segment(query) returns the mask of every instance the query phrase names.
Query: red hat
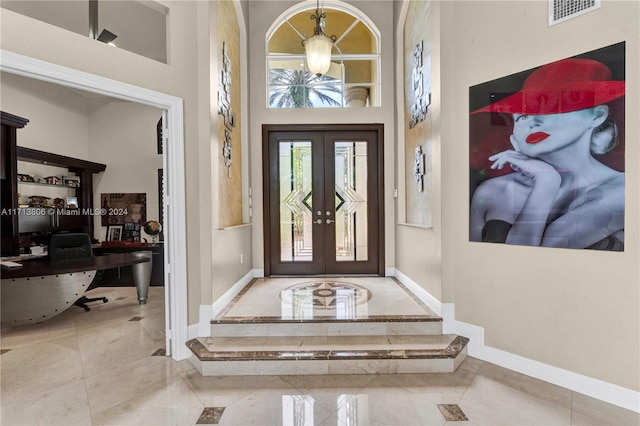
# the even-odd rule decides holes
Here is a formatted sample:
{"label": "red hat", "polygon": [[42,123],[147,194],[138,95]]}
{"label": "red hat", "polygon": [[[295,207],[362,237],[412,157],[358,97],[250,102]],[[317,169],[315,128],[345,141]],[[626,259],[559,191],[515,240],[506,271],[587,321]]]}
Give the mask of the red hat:
{"label": "red hat", "polygon": [[527,77],[521,90],[503,99],[470,113],[473,114],[488,112],[524,114],[549,114],[564,113],[588,108],[607,103],[625,95],[625,81],[611,81],[611,70],[605,65],[595,60],[571,58],[558,61],[540,67]]}

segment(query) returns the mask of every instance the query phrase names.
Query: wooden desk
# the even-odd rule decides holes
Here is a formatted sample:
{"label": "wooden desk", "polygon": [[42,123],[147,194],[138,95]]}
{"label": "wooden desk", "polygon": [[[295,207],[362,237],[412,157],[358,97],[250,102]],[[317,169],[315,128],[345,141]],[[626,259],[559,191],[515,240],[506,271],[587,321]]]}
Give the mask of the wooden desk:
{"label": "wooden desk", "polygon": [[21,262],[23,266],[19,268],[5,269],[0,270],[0,278],[3,280],[15,278],[36,277],[46,275],[66,274],[69,273],[100,270],[132,265],[138,263],[148,262],[150,259],[142,259],[129,254],[118,254],[110,256],[99,256],[88,258],[72,259],[52,261],[47,258],[40,260],[33,260]]}
{"label": "wooden desk", "polygon": [[[164,245],[161,241],[160,243],[151,243],[131,245],[115,245],[103,246],[98,244],[92,246],[93,253],[97,256],[110,255],[117,253],[130,253],[140,251],[150,251],[152,254],[152,268],[150,286],[164,286]],[[97,278],[93,285],[104,286],[131,286],[133,281],[131,268],[126,268],[106,271]]]}
{"label": "wooden desk", "polygon": [[126,253],[109,256],[100,256],[88,258],[52,261],[48,260],[25,261],[20,268],[7,269],[0,270],[1,286],[1,316],[3,324],[10,325],[16,325],[41,322],[57,315],[72,305],[78,298],[82,296],[91,283],[97,270],[107,269],[149,262],[149,258],[143,258]]}

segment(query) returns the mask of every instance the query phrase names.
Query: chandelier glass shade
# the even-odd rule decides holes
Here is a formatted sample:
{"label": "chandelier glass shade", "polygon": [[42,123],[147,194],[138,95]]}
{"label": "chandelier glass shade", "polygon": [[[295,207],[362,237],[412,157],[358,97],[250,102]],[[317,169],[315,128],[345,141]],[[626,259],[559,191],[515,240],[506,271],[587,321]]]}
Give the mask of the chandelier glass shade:
{"label": "chandelier glass shade", "polygon": [[318,5],[314,14],[310,16],[311,20],[315,20],[316,24],[314,30],[314,36],[302,41],[303,46],[305,47],[308,70],[319,77],[329,70],[331,62],[331,51],[336,38],[335,34],[329,37],[325,35],[323,30],[325,26],[324,20],[326,16],[323,10],[321,11],[319,7],[319,0]]}
{"label": "chandelier glass shade", "polygon": [[328,37],[322,34],[318,34],[306,40],[305,41],[304,47],[305,45],[307,64],[309,71],[318,76],[325,74],[329,70],[331,62],[331,52],[333,45],[333,41]]}

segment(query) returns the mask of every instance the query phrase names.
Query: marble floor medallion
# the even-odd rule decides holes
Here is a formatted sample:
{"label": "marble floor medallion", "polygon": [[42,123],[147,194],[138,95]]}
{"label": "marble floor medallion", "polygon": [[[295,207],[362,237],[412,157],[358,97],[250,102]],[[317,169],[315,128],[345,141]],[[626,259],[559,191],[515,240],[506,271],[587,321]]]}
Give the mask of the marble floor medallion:
{"label": "marble floor medallion", "polygon": [[313,306],[314,309],[320,309],[333,310],[337,307],[342,305],[355,306],[365,304],[371,297],[371,292],[366,288],[356,284],[334,281],[312,281],[293,285],[285,289],[280,292],[280,298],[282,302],[293,306],[308,305]]}

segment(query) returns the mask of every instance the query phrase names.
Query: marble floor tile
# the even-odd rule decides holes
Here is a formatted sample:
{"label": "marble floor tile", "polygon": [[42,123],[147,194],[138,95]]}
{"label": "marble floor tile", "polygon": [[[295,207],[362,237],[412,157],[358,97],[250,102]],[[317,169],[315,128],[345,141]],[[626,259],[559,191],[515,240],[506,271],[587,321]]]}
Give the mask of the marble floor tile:
{"label": "marble floor tile", "polygon": [[[298,424],[323,425],[386,425],[397,426],[432,425],[639,425],[638,414],[499,367],[470,357],[466,358],[453,374],[381,374],[374,361],[341,368],[347,374],[350,367],[370,374],[308,375],[304,372],[305,361],[297,361],[299,375],[279,375],[202,377],[188,359],[177,362],[168,357],[152,356],[157,349],[164,348],[164,288],[151,287],[148,305],[138,305],[134,287],[120,288],[98,288],[90,292],[110,298],[107,304],[93,304],[90,312],[71,308],[45,323],[14,327],[0,326],[0,425],[194,425],[205,407],[226,407],[219,424],[238,426]],[[470,421],[447,423],[437,404],[458,404]],[[384,287],[396,282],[387,278],[343,279],[357,284]],[[301,348],[327,347],[330,337],[300,338]],[[300,280],[279,278],[259,281],[266,287],[285,288]],[[380,302],[381,312],[395,314],[398,308]],[[274,311],[258,307],[255,312],[280,312],[278,302]],[[363,338],[361,344],[372,344],[376,339]],[[128,321],[135,316],[143,317],[140,321]],[[399,336],[394,342],[409,343]],[[251,362],[257,370],[263,369],[258,363]]]}
{"label": "marble floor tile", "polygon": [[393,374],[381,375],[372,382],[370,386],[382,389],[387,388],[400,388],[419,395],[427,401],[444,404],[454,403],[458,403],[475,377],[475,373],[474,368],[464,368],[467,364],[482,363],[480,361],[467,357],[463,363],[454,373],[442,374],[438,373],[430,374]]}
{"label": "marble floor tile", "polygon": [[567,389],[503,368],[490,363],[484,363],[478,371],[478,375],[538,398],[548,401],[566,408],[570,408],[572,396],[572,392]]}
{"label": "marble floor tile", "polygon": [[428,402],[419,394],[412,393],[402,388],[380,388],[372,385],[354,395],[339,395],[343,400],[336,415],[341,422],[337,424],[373,424],[396,425],[442,425],[445,420],[435,403]]}
{"label": "marble floor tile", "polygon": [[611,405],[602,401],[574,392],[572,400],[572,425],[609,425],[613,426],[634,425],[640,425],[640,413],[635,412]]}
{"label": "marble floor tile", "polygon": [[29,392],[36,389],[54,389],[69,382],[82,378],[84,374],[82,368],[81,357],[76,338],[66,337],[58,340],[48,340],[17,348],[2,355],[0,359],[0,378],[2,394],[6,391],[14,392],[19,391]]}
{"label": "marble floor tile", "polygon": [[92,425],[180,425],[195,424],[204,407],[204,405],[191,390],[181,377],[167,382],[166,386],[147,390],[140,390],[138,394],[134,395],[120,403],[92,415]]}
{"label": "marble floor tile", "polygon": [[569,425],[571,421],[571,409],[537,397],[491,378],[481,376],[482,367],[463,395],[458,404],[471,422],[476,424],[523,425],[552,425],[556,426]]}
{"label": "marble floor tile", "polygon": [[30,345],[34,342],[43,342],[49,340],[53,340],[76,335],[76,329],[74,321],[67,316],[66,311],[61,314],[47,321],[41,323],[18,326],[9,326],[3,325],[0,335],[0,346],[2,349],[13,348]]}
{"label": "marble floor tile", "polygon": [[123,365],[136,362],[141,360],[143,361],[154,353],[158,348],[156,344],[148,335],[144,330],[140,329],[132,333],[123,336],[116,341],[109,343],[110,351],[104,351],[101,345],[97,345],[93,348],[82,351],[82,360],[85,373],[87,377],[107,371],[113,370]]}
{"label": "marble floor tile", "polygon": [[356,395],[368,387],[377,377],[373,375],[300,375],[296,376],[281,376],[283,380],[292,386],[301,394],[310,396],[314,401],[330,411],[334,411],[340,408],[340,404],[344,402],[346,397],[338,398],[342,395]]}
{"label": "marble floor tile", "polygon": [[114,343],[116,343],[121,339],[128,335],[132,335],[141,331],[144,333],[145,331],[139,323],[134,322],[127,320],[111,321],[88,328],[79,329],[77,335],[79,346],[81,350],[92,350],[100,346],[109,346]]}
{"label": "marble floor tile", "polygon": [[269,388],[263,388],[248,395],[226,407],[219,423],[221,425],[307,425],[323,424],[332,415],[331,411],[316,403],[311,396],[298,393],[294,388],[277,389]]}
{"label": "marble floor tile", "polygon": [[21,391],[3,391],[0,410],[0,425],[84,425],[91,424],[91,418],[88,399],[83,378],[69,380],[64,384],[48,389],[36,387]]}
{"label": "marble floor tile", "polygon": [[280,378],[276,376],[212,376],[206,377],[201,375],[195,370],[189,370],[183,374],[184,380],[202,403],[206,406],[226,407],[254,392],[255,390],[269,387],[277,389],[282,388],[290,388],[290,385],[282,382]]}
{"label": "marble floor tile", "polygon": [[86,386],[92,413],[97,413],[127,401],[145,393],[158,390],[163,388],[180,377],[179,373],[172,366],[171,359],[160,357],[152,357],[150,353],[145,359],[126,364],[114,369],[105,370],[86,378]]}

